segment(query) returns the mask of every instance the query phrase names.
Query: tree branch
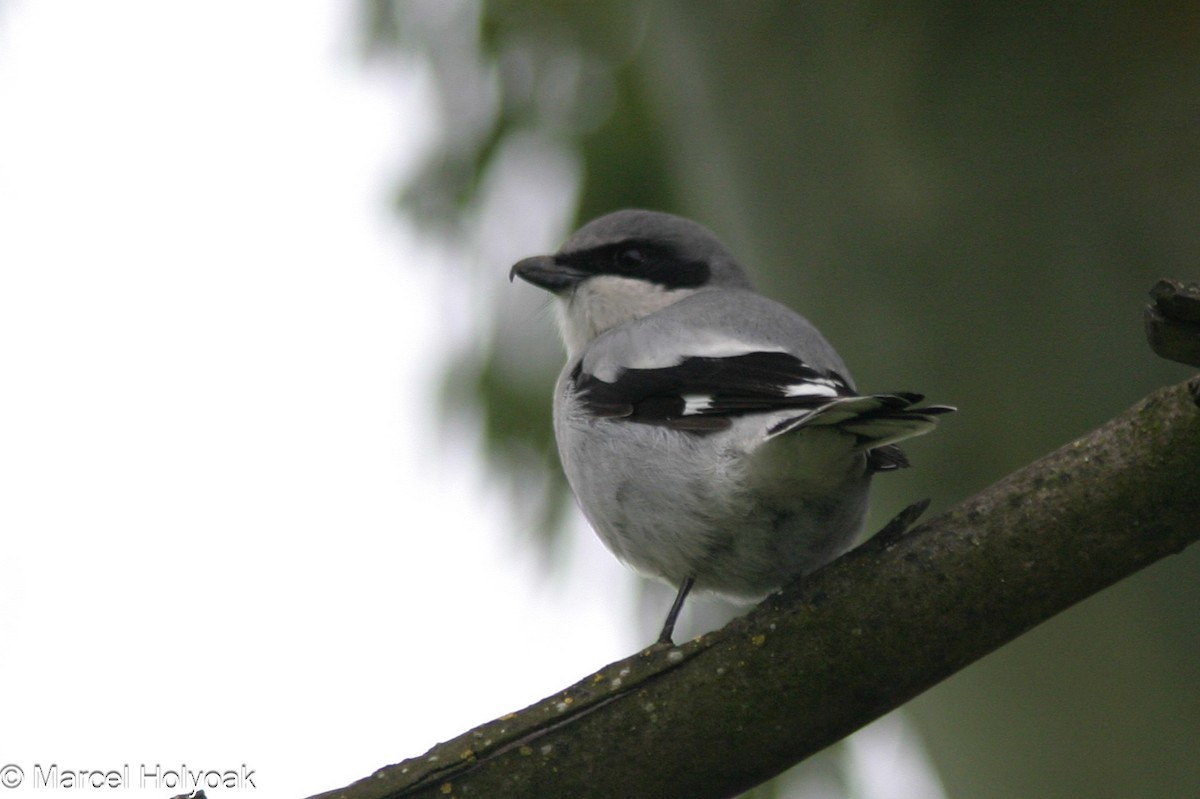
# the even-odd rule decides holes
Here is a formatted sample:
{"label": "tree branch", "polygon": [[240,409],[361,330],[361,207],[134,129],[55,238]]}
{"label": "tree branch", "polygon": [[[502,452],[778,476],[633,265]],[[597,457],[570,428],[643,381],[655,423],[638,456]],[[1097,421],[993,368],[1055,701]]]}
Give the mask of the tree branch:
{"label": "tree branch", "polygon": [[731,796],[765,780],[858,729],[1064,609],[1200,538],[1200,375],[1189,382],[1158,391],[1102,427],[1004,479],[945,514],[902,535],[869,542],[718,631],[672,649],[652,649],[616,663],[518,713],[507,715],[319,799],[388,799],[455,796],[604,797],[631,795],[702,798]]}
{"label": "tree branch", "polygon": [[1200,366],[1200,284],[1195,283],[1185,284],[1179,281],[1159,280],[1150,293],[1155,303],[1147,306],[1144,315],[1145,329],[1151,348],[1161,357],[1194,366]]}

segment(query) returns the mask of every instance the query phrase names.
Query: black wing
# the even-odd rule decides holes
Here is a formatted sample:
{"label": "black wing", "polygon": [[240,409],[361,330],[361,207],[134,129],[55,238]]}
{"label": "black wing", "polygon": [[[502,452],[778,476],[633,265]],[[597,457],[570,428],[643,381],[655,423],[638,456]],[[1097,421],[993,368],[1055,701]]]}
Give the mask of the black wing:
{"label": "black wing", "polygon": [[815,369],[793,355],[781,352],[758,351],[730,357],[689,357],[672,366],[646,369],[623,369],[612,383],[586,373],[578,366],[571,376],[580,399],[588,410],[597,416],[626,418],[630,421],[700,432],[727,429],[735,416],[789,409],[816,409],[837,398],[856,395],[847,380],[835,372]]}

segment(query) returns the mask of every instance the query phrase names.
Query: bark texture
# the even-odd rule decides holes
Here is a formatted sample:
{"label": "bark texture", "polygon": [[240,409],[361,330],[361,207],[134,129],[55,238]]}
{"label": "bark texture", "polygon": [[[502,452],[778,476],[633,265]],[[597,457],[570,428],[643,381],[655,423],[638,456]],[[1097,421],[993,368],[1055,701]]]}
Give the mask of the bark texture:
{"label": "bark texture", "polygon": [[1156,284],[1151,293],[1154,303],[1146,307],[1144,316],[1145,328],[1151,348],[1161,357],[1194,366],[1200,366],[1200,283],[1187,283],[1164,279]]}

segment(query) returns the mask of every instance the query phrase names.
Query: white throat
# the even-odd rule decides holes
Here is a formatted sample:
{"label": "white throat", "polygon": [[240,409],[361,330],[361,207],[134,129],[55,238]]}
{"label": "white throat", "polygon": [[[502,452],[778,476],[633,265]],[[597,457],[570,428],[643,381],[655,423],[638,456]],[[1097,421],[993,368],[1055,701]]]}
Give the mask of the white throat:
{"label": "white throat", "polygon": [[567,297],[559,298],[555,304],[561,334],[570,359],[575,358],[592,339],[609,329],[626,322],[649,315],[694,293],[695,289],[670,289],[641,280],[611,275],[603,275],[587,279]]}

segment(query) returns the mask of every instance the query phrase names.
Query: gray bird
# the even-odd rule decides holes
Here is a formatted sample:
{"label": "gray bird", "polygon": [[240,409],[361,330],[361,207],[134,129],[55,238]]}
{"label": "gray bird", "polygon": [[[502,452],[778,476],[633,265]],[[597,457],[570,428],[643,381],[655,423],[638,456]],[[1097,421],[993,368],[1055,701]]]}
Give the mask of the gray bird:
{"label": "gray bird", "polygon": [[931,431],[948,406],[915,407],[923,396],[906,392],[860,395],[837,352],[807,319],[755,291],[741,265],[708,229],[681,217],[644,210],[622,210],[601,217],[580,228],[555,254],[522,259],[509,273],[552,293],[568,358],[554,392],[554,429],[562,465],[581,509],[608,549],[627,565],[679,588],[658,641],[670,645],[677,616],[691,588],[754,599],[822,566],[853,546],[864,526],[872,474],[908,465],[896,442]]}

